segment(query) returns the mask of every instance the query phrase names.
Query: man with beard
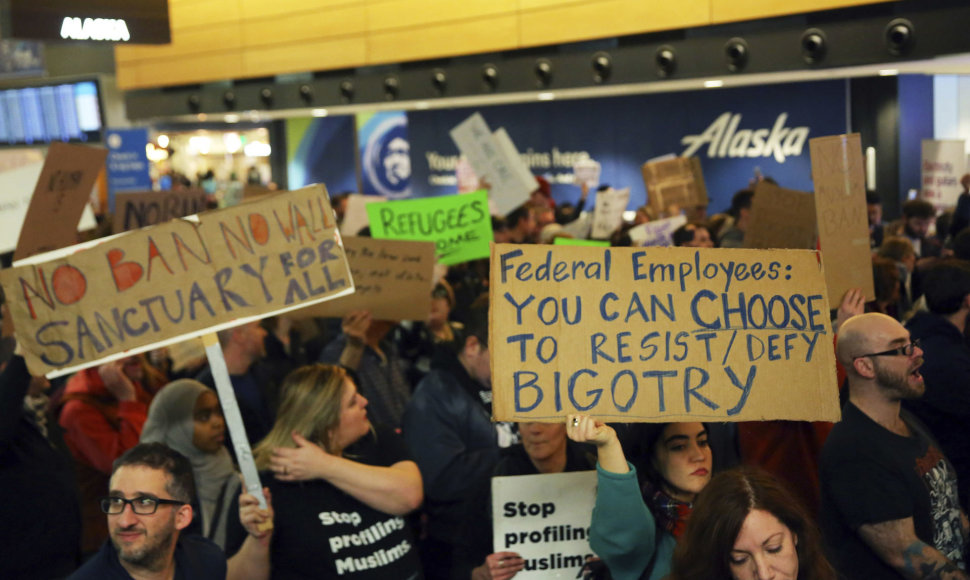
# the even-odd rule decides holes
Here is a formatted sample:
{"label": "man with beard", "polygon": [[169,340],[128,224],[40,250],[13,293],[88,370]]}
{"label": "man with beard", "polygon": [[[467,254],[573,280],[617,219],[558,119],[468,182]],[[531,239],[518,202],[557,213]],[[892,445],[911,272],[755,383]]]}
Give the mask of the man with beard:
{"label": "man with beard", "polygon": [[888,316],[872,313],[852,317],[841,326],[836,353],[848,376],[849,399],[843,409],[843,420],[835,425],[823,449],[820,464],[821,496],[821,523],[832,561],[843,579],[896,578],[967,578],[963,556],[969,524],[958,503],[955,472],[924,425],[901,407],[902,401],[921,397],[925,388],[919,369],[923,362],[923,352],[904,327]]}
{"label": "man with beard", "polygon": [[107,515],[110,538],[88,562],[71,576],[70,580],[105,579],[197,579],[226,578],[226,557],[216,544],[200,536],[180,536],[180,532],[191,523],[193,515],[191,504],[194,493],[194,483],[191,465],[185,457],[160,443],[137,445],[115,461],[108,496],[101,500],[101,508]]}

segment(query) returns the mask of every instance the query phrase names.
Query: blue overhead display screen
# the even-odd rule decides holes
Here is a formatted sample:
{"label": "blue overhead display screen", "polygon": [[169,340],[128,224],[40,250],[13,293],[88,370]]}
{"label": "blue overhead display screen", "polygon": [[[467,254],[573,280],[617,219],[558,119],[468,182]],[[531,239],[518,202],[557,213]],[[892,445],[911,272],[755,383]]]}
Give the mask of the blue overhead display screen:
{"label": "blue overhead display screen", "polygon": [[0,90],[0,145],[29,145],[50,143],[54,141],[73,142],[96,142],[101,140],[102,118],[97,81],[83,81],[72,83]]}

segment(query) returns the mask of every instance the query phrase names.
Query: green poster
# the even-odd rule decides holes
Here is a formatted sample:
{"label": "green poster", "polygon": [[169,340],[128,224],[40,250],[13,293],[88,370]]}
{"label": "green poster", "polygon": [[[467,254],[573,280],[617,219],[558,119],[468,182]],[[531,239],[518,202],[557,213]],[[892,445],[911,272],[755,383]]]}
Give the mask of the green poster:
{"label": "green poster", "polygon": [[372,236],[377,238],[436,242],[436,259],[442,264],[449,265],[489,257],[489,244],[493,238],[486,190],[481,190],[470,194],[452,195],[408,200],[370,203],[366,205]]}
{"label": "green poster", "polygon": [[576,239],[560,237],[554,238],[554,245],[583,246],[609,247],[611,242],[603,240]]}

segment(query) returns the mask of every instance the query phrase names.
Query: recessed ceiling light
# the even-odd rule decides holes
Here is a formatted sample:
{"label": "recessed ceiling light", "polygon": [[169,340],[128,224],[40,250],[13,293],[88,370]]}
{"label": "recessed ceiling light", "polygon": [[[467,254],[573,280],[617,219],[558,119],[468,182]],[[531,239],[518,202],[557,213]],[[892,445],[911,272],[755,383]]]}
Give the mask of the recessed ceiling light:
{"label": "recessed ceiling light", "polygon": [[554,93],[550,92],[542,92],[537,95],[538,100],[543,101],[550,101],[556,98]]}
{"label": "recessed ceiling light", "polygon": [[717,88],[722,87],[724,83],[723,80],[709,80],[704,82],[704,88]]}
{"label": "recessed ceiling light", "polygon": [[879,70],[879,76],[895,76],[899,73],[898,69],[881,69],[883,70]]}
{"label": "recessed ceiling light", "polygon": [[312,110],[312,116],[317,117],[326,117],[328,114],[328,110],[324,108],[318,108]]}

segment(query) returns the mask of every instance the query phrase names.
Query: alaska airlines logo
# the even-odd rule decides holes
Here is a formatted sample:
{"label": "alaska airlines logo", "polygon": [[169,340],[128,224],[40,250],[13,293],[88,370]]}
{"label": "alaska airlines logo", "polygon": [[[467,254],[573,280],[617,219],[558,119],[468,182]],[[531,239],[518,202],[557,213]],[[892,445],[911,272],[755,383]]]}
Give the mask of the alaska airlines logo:
{"label": "alaska airlines logo", "polygon": [[708,145],[707,156],[711,158],[772,157],[779,163],[784,163],[788,156],[798,156],[802,154],[803,148],[809,134],[809,128],[804,126],[796,127],[786,127],[787,113],[780,114],[771,129],[764,128],[755,130],[745,129],[737,130],[741,120],[741,114],[726,112],[721,115],[700,135],[686,135],[681,140],[681,144],[688,147],[681,155],[687,157],[692,156],[705,145]]}
{"label": "alaska airlines logo", "polygon": [[130,41],[130,36],[125,19],[117,19],[87,18],[83,19],[76,17],[65,17],[62,22],[62,26],[60,34],[62,39],[79,40],[114,41]]}

